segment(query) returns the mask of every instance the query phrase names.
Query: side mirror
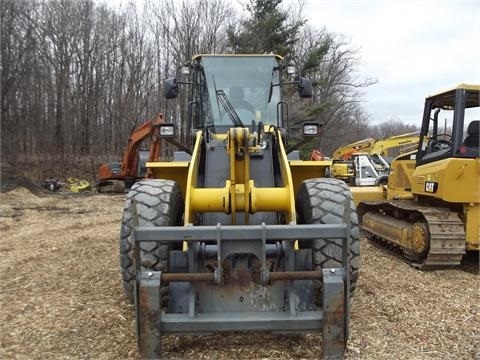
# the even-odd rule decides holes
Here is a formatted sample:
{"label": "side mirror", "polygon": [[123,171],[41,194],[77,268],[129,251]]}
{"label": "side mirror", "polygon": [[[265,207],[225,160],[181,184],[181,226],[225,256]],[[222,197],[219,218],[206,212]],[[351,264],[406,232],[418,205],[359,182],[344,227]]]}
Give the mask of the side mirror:
{"label": "side mirror", "polygon": [[178,86],[177,82],[175,78],[168,78],[170,79],[165,79],[163,82],[163,87],[164,95],[166,99],[173,99],[177,97],[178,95]]}
{"label": "side mirror", "polygon": [[311,98],[312,96],[312,83],[310,79],[305,78],[301,77],[299,81],[298,87],[299,95],[302,98]]}

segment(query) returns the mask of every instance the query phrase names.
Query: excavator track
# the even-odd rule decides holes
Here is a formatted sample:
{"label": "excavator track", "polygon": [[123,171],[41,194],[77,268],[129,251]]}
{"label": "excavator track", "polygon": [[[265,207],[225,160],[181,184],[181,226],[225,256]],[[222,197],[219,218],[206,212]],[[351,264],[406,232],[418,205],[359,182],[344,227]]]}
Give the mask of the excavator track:
{"label": "excavator track", "polygon": [[463,224],[457,213],[445,208],[420,206],[414,202],[404,202],[400,203],[392,202],[364,203],[359,203],[358,213],[362,223],[362,230],[373,237],[378,237],[384,242],[399,249],[412,266],[421,269],[436,269],[459,265],[465,252],[465,232]]}

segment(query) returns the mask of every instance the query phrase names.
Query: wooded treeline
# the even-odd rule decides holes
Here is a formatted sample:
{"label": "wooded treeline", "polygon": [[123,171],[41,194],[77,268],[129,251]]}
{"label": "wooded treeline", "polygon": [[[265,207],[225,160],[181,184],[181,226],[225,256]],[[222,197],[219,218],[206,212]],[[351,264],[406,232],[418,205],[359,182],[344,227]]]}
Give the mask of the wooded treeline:
{"label": "wooded treeline", "polygon": [[[227,0],[145,0],[141,9],[133,2],[119,9],[91,0],[0,0],[1,50],[1,141],[2,161],[15,161],[19,158],[71,159],[82,156],[121,155],[131,129],[160,112],[178,125],[180,141],[187,142],[192,133],[185,120],[186,101],[184,96],[167,104],[162,93],[162,80],[175,74],[175,69],[197,53],[279,53],[300,66],[304,75],[312,79],[314,86],[314,97],[293,108],[290,121],[315,120],[324,124],[325,133],[319,145],[326,155],[339,145],[369,136],[378,129],[368,127],[368,116],[361,106],[361,90],[376,81],[358,78],[359,53],[342,36],[311,27],[303,13],[302,1],[285,8],[281,0],[251,0],[245,4],[244,13]],[[396,133],[416,130],[410,127],[400,128],[394,123]]]}

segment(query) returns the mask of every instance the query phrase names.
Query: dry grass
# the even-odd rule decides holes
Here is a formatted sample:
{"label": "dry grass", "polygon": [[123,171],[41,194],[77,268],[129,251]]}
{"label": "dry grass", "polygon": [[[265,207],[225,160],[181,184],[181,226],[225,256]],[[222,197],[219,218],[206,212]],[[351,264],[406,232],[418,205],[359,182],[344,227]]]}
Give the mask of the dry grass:
{"label": "dry grass", "polygon": [[[0,359],[139,359],[136,347],[132,308],[124,301],[119,272],[117,240],[124,196],[120,195],[57,195],[37,197],[23,188],[0,194],[0,283]],[[352,302],[351,334],[347,352],[347,359],[480,359],[480,297],[478,267],[478,257],[469,259],[459,269],[425,272],[419,272],[392,255],[383,251],[366,241],[362,241],[361,274],[356,294]],[[205,337],[165,338],[162,344],[168,359],[314,359],[319,357],[321,335],[216,334]]]}

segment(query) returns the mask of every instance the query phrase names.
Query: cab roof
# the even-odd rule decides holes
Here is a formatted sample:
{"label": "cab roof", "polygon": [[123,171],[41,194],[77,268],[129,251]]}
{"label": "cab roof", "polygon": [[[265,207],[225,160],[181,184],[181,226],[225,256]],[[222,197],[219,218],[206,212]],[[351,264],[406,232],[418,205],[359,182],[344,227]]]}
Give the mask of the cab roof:
{"label": "cab roof", "polygon": [[472,84],[466,84],[462,83],[455,87],[450,89],[427,96],[427,99],[433,99],[435,106],[446,109],[451,108],[455,105],[455,96],[456,90],[460,89],[464,89],[466,92],[466,107],[480,107],[480,85]]}
{"label": "cab roof", "polygon": [[192,61],[198,60],[203,57],[275,57],[278,61],[282,61],[285,59],[281,56],[276,54],[197,54],[192,57]]}

